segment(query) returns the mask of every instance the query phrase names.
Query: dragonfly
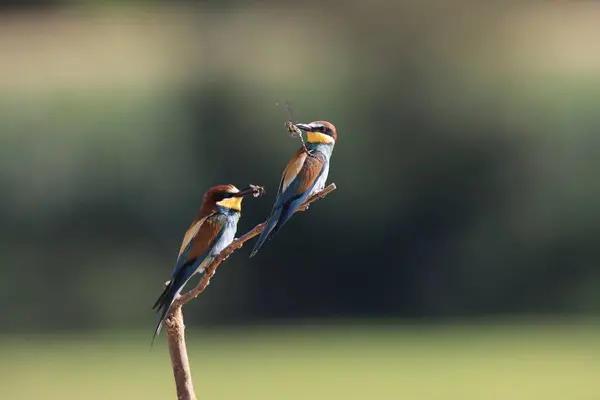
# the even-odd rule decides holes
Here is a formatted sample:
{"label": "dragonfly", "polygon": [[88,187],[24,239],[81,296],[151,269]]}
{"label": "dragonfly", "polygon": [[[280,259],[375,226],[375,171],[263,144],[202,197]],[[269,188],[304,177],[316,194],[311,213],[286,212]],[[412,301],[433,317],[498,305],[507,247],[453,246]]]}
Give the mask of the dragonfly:
{"label": "dragonfly", "polygon": [[[288,101],[284,101],[283,104],[288,116],[288,120],[285,122],[285,126],[286,130],[290,135],[291,137],[296,138],[296,137],[300,138],[303,147],[306,153],[310,155],[311,153],[307,148],[302,135],[302,130],[295,125],[293,116],[293,110],[291,105]],[[280,104],[278,101],[275,106],[279,106]]]}

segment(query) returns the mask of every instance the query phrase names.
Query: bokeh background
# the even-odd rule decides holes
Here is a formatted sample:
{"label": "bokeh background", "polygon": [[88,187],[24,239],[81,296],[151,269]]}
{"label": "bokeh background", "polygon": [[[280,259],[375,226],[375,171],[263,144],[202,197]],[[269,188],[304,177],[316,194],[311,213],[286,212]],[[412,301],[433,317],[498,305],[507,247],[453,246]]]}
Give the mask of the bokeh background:
{"label": "bokeh background", "polygon": [[205,294],[185,308],[190,353],[198,398],[227,399],[575,399],[600,399],[599,253],[600,219],[600,7],[592,2],[533,2],[527,5],[479,5],[437,1],[413,4],[388,0],[312,2],[209,1],[194,3],[30,0],[0,8],[0,336],[0,399],[157,399],[176,398],[163,334],[149,352],[156,316],[150,309],[171,271],[184,232],[196,214],[205,190],[214,184],[266,185],[267,197],[246,200],[238,232],[245,232],[268,216],[283,167],[300,144],[283,130],[287,114],[276,102],[291,101],[296,121],[330,120],[340,132],[329,177],[339,189],[296,217],[251,260],[249,244],[222,265]]}

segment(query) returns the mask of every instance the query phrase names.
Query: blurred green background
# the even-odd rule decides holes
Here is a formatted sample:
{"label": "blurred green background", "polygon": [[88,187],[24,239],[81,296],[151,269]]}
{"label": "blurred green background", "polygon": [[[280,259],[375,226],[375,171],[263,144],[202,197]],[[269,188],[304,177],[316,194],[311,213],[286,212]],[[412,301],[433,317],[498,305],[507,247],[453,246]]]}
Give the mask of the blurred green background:
{"label": "blurred green background", "polygon": [[32,1],[3,3],[0,18],[0,302],[0,399],[155,399],[176,398],[163,334],[149,353],[156,316],[149,310],[170,274],[183,234],[196,214],[205,190],[216,184],[266,185],[267,197],[245,200],[239,235],[267,217],[285,164],[300,144],[283,130],[287,114],[276,102],[291,101],[297,121],[330,120],[339,132],[329,177],[339,189],[293,219],[254,259],[248,259],[251,243],[222,265],[205,294],[185,308],[190,354],[198,398],[297,399],[600,399],[600,335],[599,312],[600,156],[600,7],[591,2],[541,2],[524,5],[376,1],[285,2],[211,1],[192,3],[161,1]]}

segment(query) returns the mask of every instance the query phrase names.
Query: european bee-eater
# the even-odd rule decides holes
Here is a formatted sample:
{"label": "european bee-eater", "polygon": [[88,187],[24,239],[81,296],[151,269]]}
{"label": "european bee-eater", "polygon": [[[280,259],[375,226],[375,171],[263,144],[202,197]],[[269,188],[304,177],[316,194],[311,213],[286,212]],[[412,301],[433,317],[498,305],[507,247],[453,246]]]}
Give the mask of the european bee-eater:
{"label": "european bee-eater", "polygon": [[267,239],[271,239],[283,226],[305,200],[313,194],[322,190],[325,186],[329,170],[329,163],[337,138],[337,134],[335,126],[329,122],[323,121],[316,121],[309,124],[294,124],[300,129],[307,132],[307,144],[299,149],[287,165],[283,173],[274,205],[263,232],[258,239],[250,256],[253,257],[263,245]]}
{"label": "european bee-eater", "polygon": [[263,188],[251,185],[240,192],[234,185],[219,185],[212,188],[205,193],[202,205],[198,215],[194,220],[184,236],[175,266],[172,272],[170,280],[152,308],[160,312],[160,319],[156,327],[153,340],[160,331],[165,318],[175,298],[181,291],[190,278],[196,273],[203,274],[205,269],[218,254],[233,241],[241,213],[241,204],[244,196],[252,194],[257,196],[263,193]]}

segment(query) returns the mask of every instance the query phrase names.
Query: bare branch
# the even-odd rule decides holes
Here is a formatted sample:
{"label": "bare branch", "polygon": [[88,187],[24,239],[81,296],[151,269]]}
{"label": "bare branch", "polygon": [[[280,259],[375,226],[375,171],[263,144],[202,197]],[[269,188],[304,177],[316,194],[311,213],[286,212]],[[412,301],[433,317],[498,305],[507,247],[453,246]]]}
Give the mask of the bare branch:
{"label": "bare branch", "polygon": [[[258,235],[264,230],[266,222],[258,225],[241,237],[234,240],[231,244],[221,251],[217,257],[208,265],[202,279],[195,288],[176,298],[166,319],[166,324],[167,338],[173,371],[176,383],[178,400],[196,400],[193,385],[190,366],[185,341],[184,330],[185,328],[183,319],[182,306],[196,297],[205,290],[220,264],[227,259],[230,255],[243,246],[245,242]],[[320,192],[313,195],[300,206],[297,211],[305,211],[312,202],[323,198],[330,193],[338,188],[332,183]]]}
{"label": "bare branch", "polygon": [[184,332],[185,328],[183,317],[182,309],[179,305],[172,310],[165,320],[165,324],[167,333],[169,351],[170,355],[173,372],[176,384],[177,396],[177,400],[196,400],[187,351]]}

